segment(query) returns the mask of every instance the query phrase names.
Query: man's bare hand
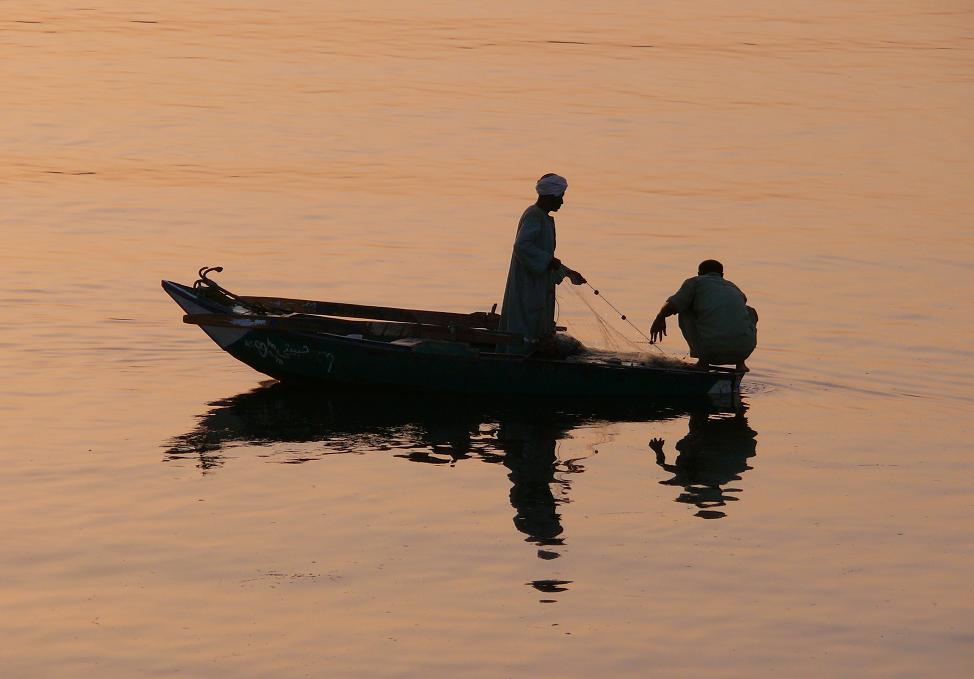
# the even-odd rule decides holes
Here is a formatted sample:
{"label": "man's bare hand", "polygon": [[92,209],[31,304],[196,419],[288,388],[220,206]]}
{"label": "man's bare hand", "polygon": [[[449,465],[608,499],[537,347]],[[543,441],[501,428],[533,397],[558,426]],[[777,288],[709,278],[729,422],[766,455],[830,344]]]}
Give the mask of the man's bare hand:
{"label": "man's bare hand", "polygon": [[665,441],[661,438],[654,438],[649,441],[649,447],[655,452],[657,464],[661,464],[665,463],[664,447]]}
{"label": "man's bare hand", "polygon": [[650,329],[650,340],[652,344],[662,340],[663,336],[667,334],[665,317],[659,314],[654,321]]}
{"label": "man's bare hand", "polygon": [[587,281],[579,272],[568,269],[567,275],[572,284],[577,285],[584,285]]}

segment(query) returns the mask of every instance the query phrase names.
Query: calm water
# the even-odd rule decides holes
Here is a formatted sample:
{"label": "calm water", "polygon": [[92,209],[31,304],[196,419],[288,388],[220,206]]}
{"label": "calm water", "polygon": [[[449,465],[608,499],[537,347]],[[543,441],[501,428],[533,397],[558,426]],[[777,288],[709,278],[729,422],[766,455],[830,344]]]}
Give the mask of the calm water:
{"label": "calm water", "polygon": [[[553,2],[216,3],[208,2],[77,3],[12,1],[0,6],[0,301],[7,320],[0,335],[0,533],[5,541],[0,566],[0,673],[4,676],[756,676],[971,676],[974,654],[972,405],[974,8],[966,1],[606,3],[586,9]],[[742,408],[735,413],[696,404],[638,404],[607,411],[529,404],[309,395],[276,386],[217,350],[157,287],[161,277],[189,283],[200,265],[224,265],[221,281],[238,292],[470,311],[501,301],[514,227],[540,173],[567,175],[571,186],[558,218],[559,253],[645,330],[661,303],[703,258],[719,258],[762,315]],[[592,345],[603,339],[583,299],[562,294],[559,321]],[[662,347],[678,357],[686,346],[672,333]]]}

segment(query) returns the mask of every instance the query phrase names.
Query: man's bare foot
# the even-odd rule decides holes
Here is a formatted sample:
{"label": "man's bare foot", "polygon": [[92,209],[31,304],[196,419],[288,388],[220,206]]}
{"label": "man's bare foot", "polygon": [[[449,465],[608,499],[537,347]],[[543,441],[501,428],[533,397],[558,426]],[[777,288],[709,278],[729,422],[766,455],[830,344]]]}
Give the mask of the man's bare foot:
{"label": "man's bare foot", "polygon": [[739,372],[749,372],[749,368],[746,366],[745,362],[739,362],[736,366],[736,370]]}

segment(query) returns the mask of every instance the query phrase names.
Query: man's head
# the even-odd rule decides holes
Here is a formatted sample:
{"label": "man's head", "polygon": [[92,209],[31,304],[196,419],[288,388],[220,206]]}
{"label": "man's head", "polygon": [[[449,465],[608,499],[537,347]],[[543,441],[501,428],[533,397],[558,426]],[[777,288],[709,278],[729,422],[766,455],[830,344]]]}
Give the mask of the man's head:
{"label": "man's head", "polygon": [[708,259],[700,263],[698,267],[698,275],[703,275],[715,273],[723,277],[723,265],[717,260]]}
{"label": "man's head", "polygon": [[553,173],[549,173],[542,176],[538,181],[536,185],[536,192],[540,195],[536,204],[542,209],[549,212],[558,210],[564,202],[563,196],[567,188],[567,180],[559,175]]}

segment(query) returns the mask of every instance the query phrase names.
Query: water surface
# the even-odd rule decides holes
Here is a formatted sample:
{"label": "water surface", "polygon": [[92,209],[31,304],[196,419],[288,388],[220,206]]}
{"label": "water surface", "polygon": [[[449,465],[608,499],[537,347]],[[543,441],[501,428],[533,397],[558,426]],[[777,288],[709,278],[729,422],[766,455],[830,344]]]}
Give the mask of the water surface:
{"label": "water surface", "polygon": [[[4,676],[542,676],[969,675],[972,667],[971,371],[974,14],[966,1],[880,2],[611,3],[581,9],[558,3],[244,3],[82,4],[5,2],[0,20],[0,229],[0,301],[9,319],[0,336],[2,599],[0,670]],[[189,283],[201,265],[223,265],[222,282],[237,292],[464,311],[485,310],[501,299],[513,232],[538,176],[550,170],[568,176],[570,187],[558,219],[559,253],[642,328],[701,259],[716,257],[762,315],[742,404],[633,404],[609,411],[567,405],[311,396],[271,385],[215,348],[158,289],[161,277]],[[606,342],[583,299],[561,291],[558,322],[592,345]],[[686,346],[672,333],[661,348],[680,357]]]}

